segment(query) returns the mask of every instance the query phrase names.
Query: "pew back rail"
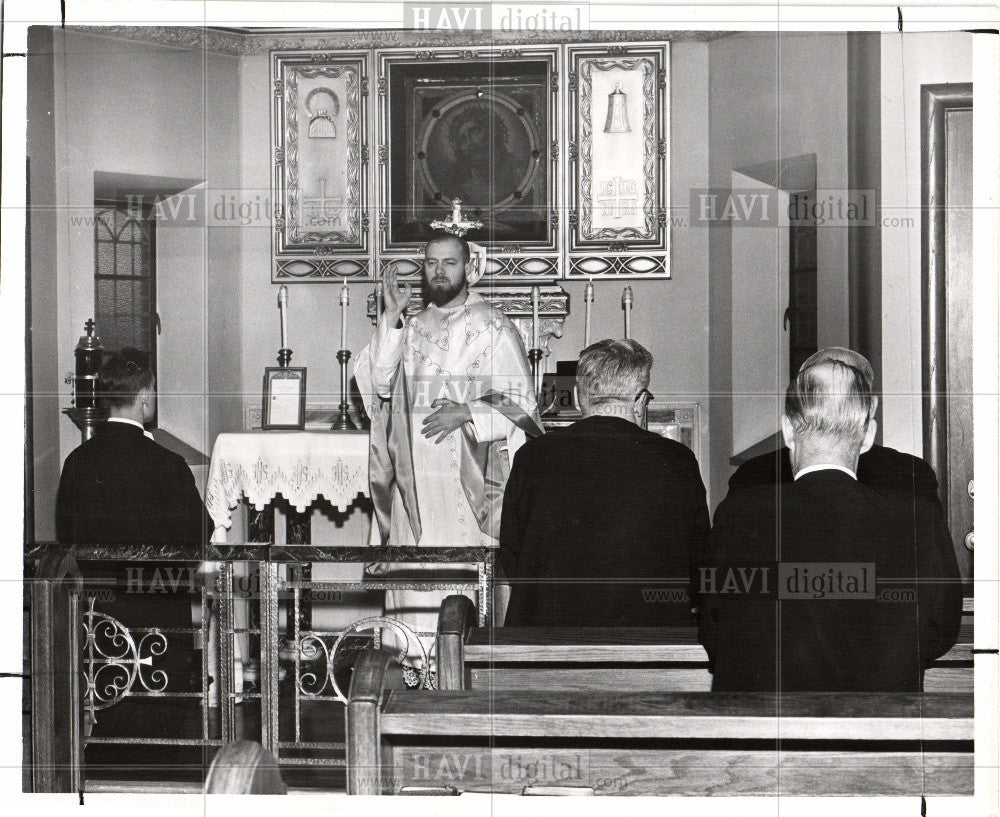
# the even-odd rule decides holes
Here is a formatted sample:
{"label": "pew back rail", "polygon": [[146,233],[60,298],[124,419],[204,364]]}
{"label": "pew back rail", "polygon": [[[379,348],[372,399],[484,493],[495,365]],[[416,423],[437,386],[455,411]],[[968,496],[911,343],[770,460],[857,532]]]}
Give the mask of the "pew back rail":
{"label": "pew back rail", "polygon": [[972,792],[973,702],[970,694],[807,693],[765,694],[598,692],[585,696],[556,691],[528,695],[515,691],[476,690],[431,692],[402,689],[400,668],[392,656],[370,649],[361,656],[352,681],[348,718],[348,792],[356,794],[396,793],[413,787],[444,786],[460,791],[521,792],[525,786],[552,785],[592,789],[598,794],[967,794]]}
{"label": "pew back rail", "polygon": [[[707,692],[712,688],[707,654],[697,639],[696,627],[600,628],[493,628],[477,626],[474,604],[462,595],[447,596],[440,609],[437,643],[439,689],[450,690],[490,688],[495,691],[519,691],[571,690],[585,693],[595,689],[656,692]],[[925,672],[924,685],[925,692],[973,692],[972,622],[963,622],[959,642]]]}

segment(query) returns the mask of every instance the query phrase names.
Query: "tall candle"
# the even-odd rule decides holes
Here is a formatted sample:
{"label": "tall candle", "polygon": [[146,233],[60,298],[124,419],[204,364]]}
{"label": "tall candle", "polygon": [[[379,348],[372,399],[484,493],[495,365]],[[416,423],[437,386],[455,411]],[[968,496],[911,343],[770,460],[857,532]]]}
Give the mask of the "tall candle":
{"label": "tall candle", "polygon": [[592,305],[594,301],[594,289],[592,279],[588,279],[585,289],[584,297],[585,301],[585,316],[584,339],[584,349],[590,345]]}
{"label": "tall candle", "polygon": [[289,349],[287,339],[287,323],[288,291],[286,286],[282,285],[279,289],[278,303],[279,307],[280,321],[281,349]]}
{"label": "tall candle", "polygon": [[539,311],[540,291],[538,286],[533,286],[531,290],[532,312],[532,349],[540,348],[539,341]]}
{"label": "tall candle", "polygon": [[344,278],[340,299],[341,307],[341,338],[340,349],[347,350],[347,307],[349,303],[349,289],[347,285],[347,279]]}
{"label": "tall candle", "polygon": [[626,286],[623,293],[623,300],[622,300],[625,317],[625,339],[629,339],[631,335],[631,310],[633,302],[633,294],[630,286]]}

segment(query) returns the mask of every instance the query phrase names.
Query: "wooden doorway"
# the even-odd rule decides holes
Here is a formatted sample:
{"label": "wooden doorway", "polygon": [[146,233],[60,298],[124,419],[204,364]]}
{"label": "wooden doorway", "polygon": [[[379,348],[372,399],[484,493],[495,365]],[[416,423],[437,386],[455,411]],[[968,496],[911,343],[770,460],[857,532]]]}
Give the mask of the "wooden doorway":
{"label": "wooden doorway", "polygon": [[963,579],[972,580],[973,515],[972,308],[972,84],[924,84],[921,95],[922,171],[922,352],[924,457],[934,468]]}

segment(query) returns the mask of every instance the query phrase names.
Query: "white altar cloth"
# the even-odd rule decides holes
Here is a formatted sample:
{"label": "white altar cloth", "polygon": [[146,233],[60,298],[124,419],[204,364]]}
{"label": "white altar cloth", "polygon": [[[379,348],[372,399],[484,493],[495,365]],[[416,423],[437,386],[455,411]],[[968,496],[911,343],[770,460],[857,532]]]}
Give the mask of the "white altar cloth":
{"label": "white altar cloth", "polygon": [[216,526],[215,541],[224,541],[225,533],[232,525],[232,512],[244,494],[257,510],[262,510],[280,493],[298,512],[303,512],[320,496],[340,510],[345,511],[359,495],[369,496],[369,437],[367,432],[257,431],[244,433],[224,433],[217,437],[212,454],[205,496],[205,504]]}

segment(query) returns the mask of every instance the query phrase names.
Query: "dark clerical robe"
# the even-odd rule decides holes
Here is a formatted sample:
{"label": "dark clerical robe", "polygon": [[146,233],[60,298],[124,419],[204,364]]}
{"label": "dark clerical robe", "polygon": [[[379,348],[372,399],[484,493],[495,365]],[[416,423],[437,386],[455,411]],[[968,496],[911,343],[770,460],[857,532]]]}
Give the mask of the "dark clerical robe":
{"label": "dark clerical robe", "polygon": [[798,481],[732,491],[716,511],[712,533],[714,560],[702,573],[701,639],[709,654],[714,691],[863,691],[912,692],[922,690],[924,670],[956,642],[962,613],[962,591],[955,555],[937,503],[907,491],[879,490],[860,483],[841,470],[827,469],[804,474]]}
{"label": "dark clerical robe", "polygon": [[[66,545],[173,545],[198,560],[215,527],[204,507],[191,472],[183,458],[146,437],[138,425],[110,421],[97,428],[93,437],[71,452],[63,466],[57,501],[57,540]],[[97,592],[96,610],[120,620],[127,628],[192,628],[190,594],[195,563],[145,564],[133,560],[114,563],[83,562],[80,566],[89,587]],[[166,652],[154,660],[154,668],[166,672],[166,680],[157,675],[152,686],[170,692],[192,689],[191,670],[194,644],[190,633],[169,633]]]}
{"label": "dark clerical robe", "polygon": [[504,626],[644,626],[693,624],[689,584],[693,557],[704,549],[710,532],[705,492],[696,459],[690,449],[618,417],[592,416],[526,443],[516,455],[505,493],[500,538],[500,565],[513,587]]}

